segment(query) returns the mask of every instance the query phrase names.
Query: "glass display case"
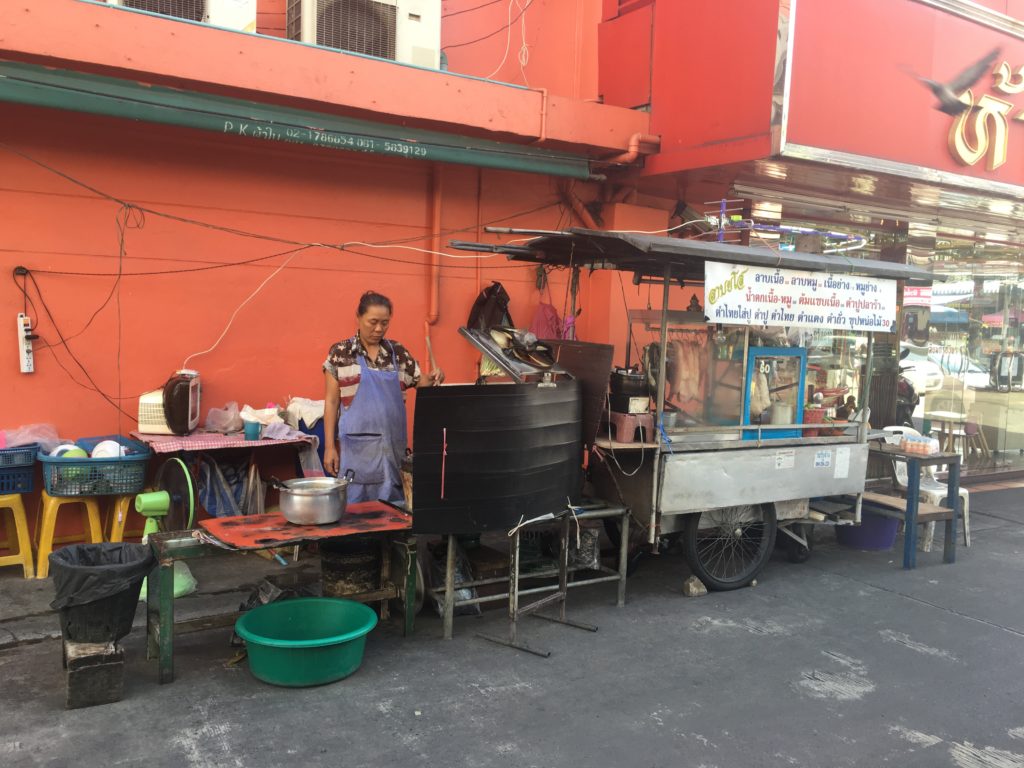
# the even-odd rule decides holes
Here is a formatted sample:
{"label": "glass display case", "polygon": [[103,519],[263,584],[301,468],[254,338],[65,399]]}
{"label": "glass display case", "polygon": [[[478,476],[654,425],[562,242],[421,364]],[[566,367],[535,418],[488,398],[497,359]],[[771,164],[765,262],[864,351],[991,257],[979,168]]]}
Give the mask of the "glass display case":
{"label": "glass display case", "polygon": [[[770,426],[790,425],[803,423],[804,389],[807,366],[807,350],[796,347],[753,347],[748,351],[744,385],[743,424]],[[802,429],[744,430],[744,439],[771,439],[801,437]]]}

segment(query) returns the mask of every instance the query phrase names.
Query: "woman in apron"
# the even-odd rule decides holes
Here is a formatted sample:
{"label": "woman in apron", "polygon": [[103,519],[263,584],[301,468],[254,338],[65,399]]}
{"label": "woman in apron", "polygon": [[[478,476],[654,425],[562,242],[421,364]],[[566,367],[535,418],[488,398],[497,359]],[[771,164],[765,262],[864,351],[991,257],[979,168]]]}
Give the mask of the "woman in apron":
{"label": "woman in apron", "polygon": [[323,366],[326,385],[324,467],[329,476],[342,475],[351,470],[355,476],[348,488],[348,503],[380,499],[391,501],[403,498],[400,466],[407,447],[407,434],[404,393],[408,387],[440,385],[444,377],[440,369],[423,376],[415,360],[402,344],[384,338],[391,320],[392,305],[388,297],[368,291],[361,297],[357,311],[357,334],[333,345]]}

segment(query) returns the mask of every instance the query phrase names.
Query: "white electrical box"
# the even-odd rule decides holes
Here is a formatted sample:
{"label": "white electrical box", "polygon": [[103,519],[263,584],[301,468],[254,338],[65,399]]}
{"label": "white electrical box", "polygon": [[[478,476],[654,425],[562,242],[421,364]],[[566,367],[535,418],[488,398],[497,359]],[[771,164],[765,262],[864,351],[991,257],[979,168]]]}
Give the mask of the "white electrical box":
{"label": "white electrical box", "polygon": [[32,333],[32,327],[30,318],[23,313],[19,313],[17,317],[17,336],[19,351],[20,372],[25,373],[30,373],[34,372],[34,361],[33,346],[31,337]]}

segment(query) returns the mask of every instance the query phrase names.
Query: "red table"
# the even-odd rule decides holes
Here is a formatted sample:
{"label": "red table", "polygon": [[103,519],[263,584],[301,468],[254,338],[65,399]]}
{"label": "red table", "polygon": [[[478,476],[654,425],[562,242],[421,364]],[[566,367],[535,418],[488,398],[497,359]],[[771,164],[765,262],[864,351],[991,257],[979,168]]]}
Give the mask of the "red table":
{"label": "red table", "polygon": [[349,504],[343,516],[337,523],[322,525],[298,525],[287,521],[280,511],[257,515],[214,518],[199,521],[199,526],[219,542],[233,549],[244,550],[255,550],[288,545],[309,541],[361,534],[411,530],[413,517],[398,508],[381,501],[370,501]]}

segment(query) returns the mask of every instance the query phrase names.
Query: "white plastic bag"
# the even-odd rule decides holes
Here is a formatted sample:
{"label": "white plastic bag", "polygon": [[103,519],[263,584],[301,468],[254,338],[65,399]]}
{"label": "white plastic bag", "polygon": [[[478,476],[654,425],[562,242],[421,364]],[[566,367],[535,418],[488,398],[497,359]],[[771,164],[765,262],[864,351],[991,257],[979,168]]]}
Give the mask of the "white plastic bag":
{"label": "white plastic bag", "polygon": [[212,408],[209,410],[205,425],[205,428],[209,431],[221,432],[226,434],[239,431],[243,429],[243,422],[239,412],[239,408],[237,402],[228,402],[224,409]]}
{"label": "white plastic bag", "polygon": [[284,421],[279,414],[277,407],[270,407],[262,409],[253,409],[250,405],[246,405],[242,408],[241,417],[243,421],[257,422],[265,426],[276,423],[283,423]]}
{"label": "white plastic bag", "polygon": [[59,436],[54,425],[46,423],[40,423],[21,426],[15,429],[7,430],[0,429],[0,449],[17,447],[35,443],[40,444],[42,450],[48,453],[63,442]]}

